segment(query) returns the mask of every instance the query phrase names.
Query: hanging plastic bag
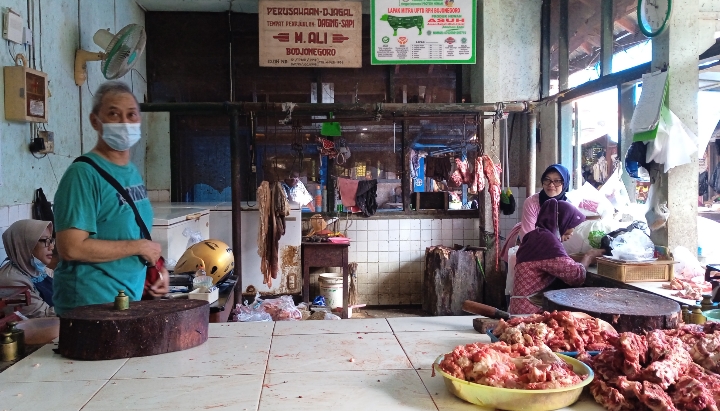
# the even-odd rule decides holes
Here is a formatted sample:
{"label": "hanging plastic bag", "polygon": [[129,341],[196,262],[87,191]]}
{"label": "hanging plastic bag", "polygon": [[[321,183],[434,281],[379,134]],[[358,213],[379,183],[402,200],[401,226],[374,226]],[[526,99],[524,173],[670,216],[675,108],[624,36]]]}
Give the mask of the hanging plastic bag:
{"label": "hanging plastic bag", "polygon": [[661,117],[658,124],[657,137],[653,140],[648,142],[647,147],[646,162],[654,161],[663,165],[665,174],[674,167],[690,163],[694,154],[697,153],[697,137],[672,111],[663,106]]}
{"label": "hanging plastic bag", "polygon": [[586,181],[580,189],[571,191],[566,194],[568,201],[570,202],[578,208],[593,213],[599,214],[602,219],[612,219],[614,212],[614,208],[608,199],[589,183]]}
{"label": "hanging plastic bag", "polygon": [[617,211],[624,213],[629,208],[631,203],[624,183],[622,180],[622,168],[618,167],[606,182],[598,191],[606,197]]}
{"label": "hanging plastic bag", "polygon": [[654,257],[654,244],[646,234],[639,230],[632,230],[618,236],[611,241],[612,254],[614,258],[627,261],[636,261],[649,260]]}
{"label": "hanging plastic bag", "polygon": [[647,202],[648,206],[648,210],[645,215],[648,226],[651,231],[655,231],[665,226],[669,217],[670,212],[666,202],[661,202],[661,197],[657,190],[657,184],[654,184],[649,187]]}

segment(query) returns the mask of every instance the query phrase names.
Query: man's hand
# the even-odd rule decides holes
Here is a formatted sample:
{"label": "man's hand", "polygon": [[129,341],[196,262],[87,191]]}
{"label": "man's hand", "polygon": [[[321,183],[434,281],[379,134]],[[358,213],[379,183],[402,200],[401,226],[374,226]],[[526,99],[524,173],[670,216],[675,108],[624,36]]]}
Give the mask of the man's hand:
{"label": "man's hand", "polygon": [[164,267],[159,271],[160,276],[158,280],[152,285],[148,291],[148,293],[154,297],[161,297],[169,292],[169,272]]}
{"label": "man's hand", "polygon": [[138,240],[138,251],[137,255],[152,265],[155,265],[161,255],[161,246],[159,243],[142,239],[144,240]]}

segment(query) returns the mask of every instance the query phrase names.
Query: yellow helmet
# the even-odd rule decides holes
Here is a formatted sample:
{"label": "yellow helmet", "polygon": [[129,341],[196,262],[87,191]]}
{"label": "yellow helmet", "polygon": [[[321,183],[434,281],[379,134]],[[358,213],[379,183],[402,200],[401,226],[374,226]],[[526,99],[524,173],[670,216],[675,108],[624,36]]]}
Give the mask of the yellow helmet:
{"label": "yellow helmet", "polygon": [[200,269],[204,269],[207,275],[213,277],[213,284],[217,284],[228,277],[234,268],[234,256],[231,248],[225,243],[221,241],[212,239],[208,239],[195,244],[186,250],[179,260],[175,267],[174,273],[183,273],[194,272]]}

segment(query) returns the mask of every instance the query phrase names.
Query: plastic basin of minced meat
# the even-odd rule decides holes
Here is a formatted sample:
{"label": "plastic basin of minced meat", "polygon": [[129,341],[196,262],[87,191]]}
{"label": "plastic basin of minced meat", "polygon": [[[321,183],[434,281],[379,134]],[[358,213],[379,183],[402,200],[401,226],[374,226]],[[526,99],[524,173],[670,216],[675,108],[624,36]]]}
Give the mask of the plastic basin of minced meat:
{"label": "plastic basin of minced meat", "polygon": [[550,411],[566,407],[576,402],[584,389],[594,378],[594,373],[587,365],[573,358],[560,354],[556,354],[561,359],[572,367],[574,372],[580,376],[587,375],[584,381],[572,386],[554,389],[538,390],[530,390],[501,388],[472,383],[452,376],[444,372],[439,365],[445,355],[439,356],[433,365],[435,373],[443,377],[448,390],[457,397],[471,403],[485,407],[513,411]]}

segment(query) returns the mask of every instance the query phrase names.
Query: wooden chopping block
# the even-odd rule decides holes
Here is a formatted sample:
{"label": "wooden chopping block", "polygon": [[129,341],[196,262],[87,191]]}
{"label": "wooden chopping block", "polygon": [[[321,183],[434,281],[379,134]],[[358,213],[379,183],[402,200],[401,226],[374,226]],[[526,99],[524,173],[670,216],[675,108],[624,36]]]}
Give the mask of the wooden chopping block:
{"label": "wooden chopping block", "polygon": [[543,308],[547,311],[579,311],[608,322],[620,333],[627,332],[643,333],[655,329],[673,329],[678,327],[680,320],[680,307],[678,303],[670,299],[648,293],[630,290],[598,287],[586,287],[557,290],[545,292]]}
{"label": "wooden chopping block", "polygon": [[483,318],[477,317],[479,318],[473,318],[473,328],[480,333],[485,334],[490,330],[495,328],[499,324],[499,319]]}
{"label": "wooden chopping block", "polygon": [[183,350],[203,344],[208,339],[209,307],[208,301],[174,299],[176,300],[152,300],[131,302],[128,310],[115,310],[113,303],[78,307],[60,317],[60,330],[58,352],[65,357],[82,360],[103,360],[147,356]]}

